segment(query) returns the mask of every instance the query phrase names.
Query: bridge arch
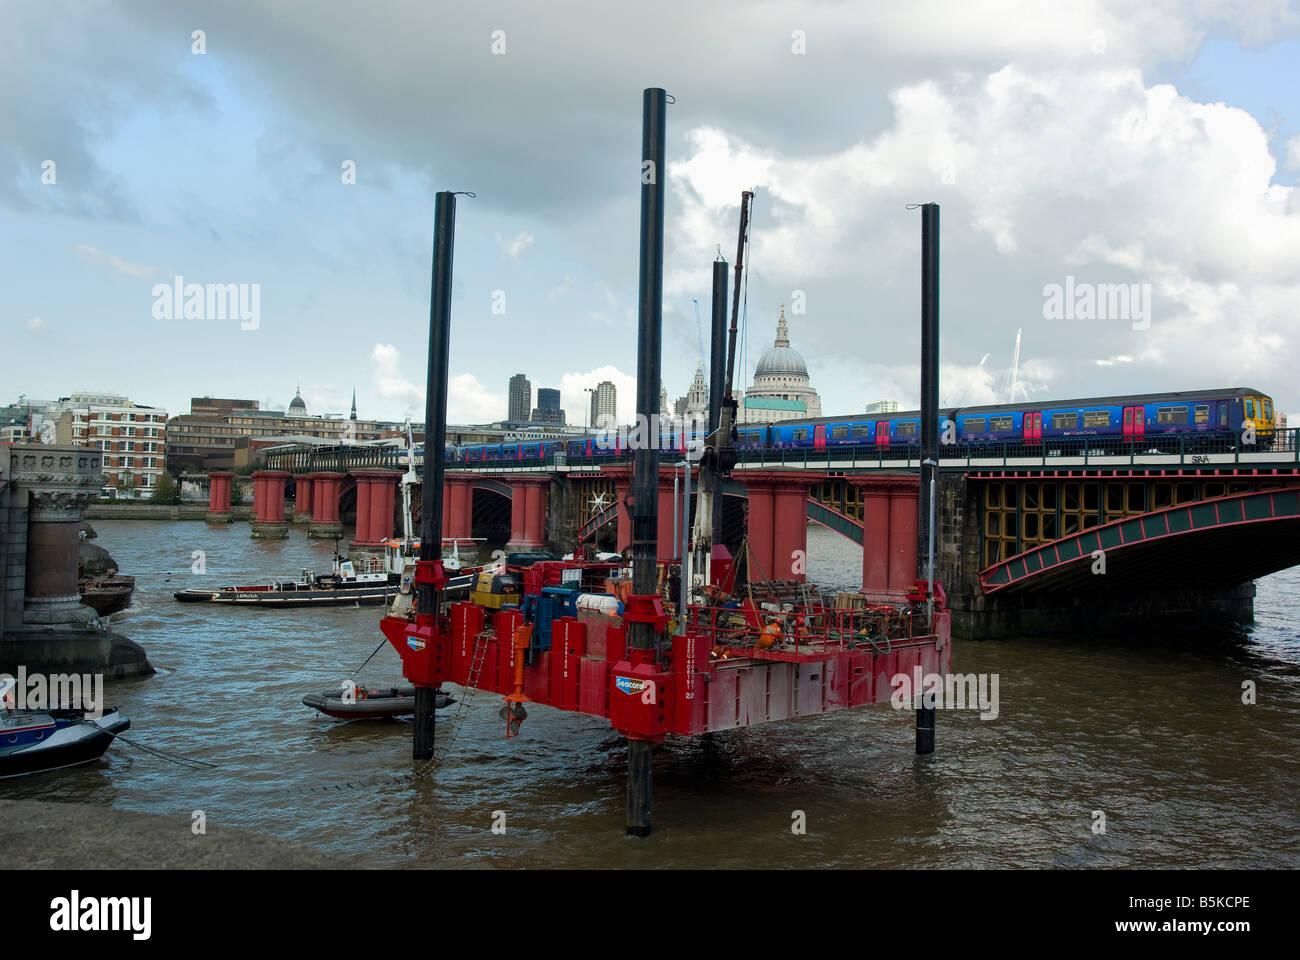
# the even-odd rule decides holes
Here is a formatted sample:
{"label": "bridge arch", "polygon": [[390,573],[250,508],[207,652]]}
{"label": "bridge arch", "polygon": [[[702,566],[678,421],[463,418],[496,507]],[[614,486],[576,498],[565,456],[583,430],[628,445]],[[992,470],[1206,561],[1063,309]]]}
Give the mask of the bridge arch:
{"label": "bridge arch", "polygon": [[1036,547],[980,571],[979,578],[984,595],[1135,587],[1150,589],[1162,582],[1190,585],[1219,586],[1245,583],[1273,572],[1300,564],[1300,487],[1256,491],[1179,505],[1104,524]]}

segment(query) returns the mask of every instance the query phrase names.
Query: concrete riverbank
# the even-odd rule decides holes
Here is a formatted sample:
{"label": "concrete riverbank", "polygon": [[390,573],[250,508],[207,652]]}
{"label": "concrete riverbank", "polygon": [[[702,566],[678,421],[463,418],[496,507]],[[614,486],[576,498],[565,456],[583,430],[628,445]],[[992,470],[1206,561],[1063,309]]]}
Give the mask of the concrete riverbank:
{"label": "concrete riverbank", "polygon": [[[87,504],[83,509],[82,516],[87,519],[191,520],[203,521],[208,513],[207,502],[194,502],[178,504],[157,504],[146,501],[101,501]],[[231,507],[232,520],[245,521],[252,519],[252,504],[236,504]],[[292,507],[286,507],[286,513],[292,516]]]}
{"label": "concrete riverbank", "polygon": [[99,805],[23,800],[0,800],[0,845],[6,852],[7,868],[99,870],[142,869],[355,869],[368,866],[356,859],[328,854],[315,848],[244,829],[226,827],[209,821],[204,826],[205,833],[196,834],[191,816],[164,816],[122,810]]}

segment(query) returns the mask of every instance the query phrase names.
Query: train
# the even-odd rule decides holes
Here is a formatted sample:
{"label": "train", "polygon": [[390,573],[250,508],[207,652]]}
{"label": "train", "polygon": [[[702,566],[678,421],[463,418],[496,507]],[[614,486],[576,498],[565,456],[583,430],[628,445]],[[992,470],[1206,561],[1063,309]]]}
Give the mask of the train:
{"label": "train", "polygon": [[[1014,447],[1032,452],[1151,450],[1166,453],[1197,450],[1271,449],[1274,435],[1274,405],[1269,395],[1250,387],[1230,388],[947,408],[940,411],[937,424],[941,445],[957,444],[973,451]],[[857,414],[762,424],[739,424],[734,428],[733,445],[740,451],[823,449],[842,447],[868,448],[873,454],[920,447],[920,411],[904,411],[878,415]],[[602,432],[590,437],[447,447],[448,462],[465,462],[549,459],[562,451],[569,459],[620,457],[628,448],[626,430]],[[660,450],[682,451],[703,440],[703,430],[681,420],[662,418]]]}

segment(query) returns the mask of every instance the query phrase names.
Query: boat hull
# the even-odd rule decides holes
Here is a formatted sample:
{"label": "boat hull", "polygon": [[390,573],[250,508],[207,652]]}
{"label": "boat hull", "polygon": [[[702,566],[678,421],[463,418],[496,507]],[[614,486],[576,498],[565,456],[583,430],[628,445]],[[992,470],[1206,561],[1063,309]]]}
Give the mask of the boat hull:
{"label": "boat hull", "polygon": [[99,719],[62,726],[37,742],[8,747],[0,740],[0,779],[4,779],[55,770],[94,762],[102,756],[117,735],[130,728],[130,721],[113,712]]}
{"label": "boat hull", "polygon": [[[284,591],[243,588],[221,588],[214,590],[187,589],[173,593],[175,601],[187,603],[207,603],[220,605],[286,608],[347,605],[376,605],[390,602],[399,593],[399,586],[395,584],[376,586]],[[464,574],[450,578],[445,591],[447,601],[467,599],[474,575]]]}
{"label": "boat hull", "polygon": [[114,576],[98,578],[84,578],[79,581],[78,585],[82,603],[92,607],[100,616],[107,616],[125,609],[130,605],[136,578],[127,576]]}
{"label": "boat hull", "polygon": [[178,602],[195,603],[207,603],[232,606],[257,606],[283,608],[363,604],[382,604],[390,600],[399,591],[395,585],[371,588],[285,591],[257,591],[225,590],[209,591],[190,589],[174,593],[174,597]]}
{"label": "boat hull", "polygon": [[[385,719],[413,715],[415,711],[415,692],[413,686],[401,686],[382,691],[359,691],[363,696],[345,701],[340,690],[327,690],[317,694],[309,694],[302,698],[302,703],[329,717],[345,720],[372,719]],[[435,709],[440,709],[454,702],[453,698],[443,692],[435,697]]]}

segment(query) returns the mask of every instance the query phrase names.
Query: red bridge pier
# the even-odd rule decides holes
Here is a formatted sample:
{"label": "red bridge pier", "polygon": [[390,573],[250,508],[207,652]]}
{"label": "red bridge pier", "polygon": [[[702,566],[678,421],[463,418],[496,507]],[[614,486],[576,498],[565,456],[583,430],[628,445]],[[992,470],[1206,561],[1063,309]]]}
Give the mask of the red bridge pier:
{"label": "red bridge pier", "polygon": [[312,517],[308,529],[308,538],[336,539],[342,536],[343,529],[339,514],[340,488],[345,476],[341,473],[320,472],[309,475],[312,486]]}
{"label": "red bridge pier", "polygon": [[254,485],[254,517],[251,524],[251,536],[255,538],[270,539],[279,539],[287,536],[288,525],[284,515],[284,501],[286,481],[290,474],[284,471],[270,471],[264,470],[253,473]]}
{"label": "red bridge pier", "polygon": [[313,482],[310,475],[300,474],[294,476],[295,488],[295,501],[293,519],[294,524],[307,524],[311,522],[312,516],[312,502]]}
{"label": "red bridge pier", "polygon": [[548,490],[550,482],[549,476],[527,475],[512,475],[508,481],[512,489],[511,516],[511,537],[505,548],[509,552],[538,550],[545,546]]}
{"label": "red bridge pier", "polygon": [[395,502],[397,487],[402,475],[399,471],[382,469],[364,469],[351,471],[357,485],[355,537],[350,545],[350,549],[376,549],[393,536]]}
{"label": "red bridge pier", "polygon": [[747,535],[752,566],[749,577],[755,580],[773,580],[777,579],[806,581],[807,541],[807,502],[809,491],[824,476],[800,471],[764,471],[760,473],[746,471],[740,476],[748,491],[748,518]]}
{"label": "red bridge pier", "polygon": [[862,592],[871,600],[896,603],[904,600],[917,575],[918,559],[917,555],[919,488],[916,479],[904,477],[856,477],[851,481],[861,489],[864,510]]}
{"label": "red bridge pier", "polygon": [[204,519],[208,522],[230,523],[232,519],[231,498],[231,484],[234,476],[233,472],[223,471],[209,472],[209,507]]}

